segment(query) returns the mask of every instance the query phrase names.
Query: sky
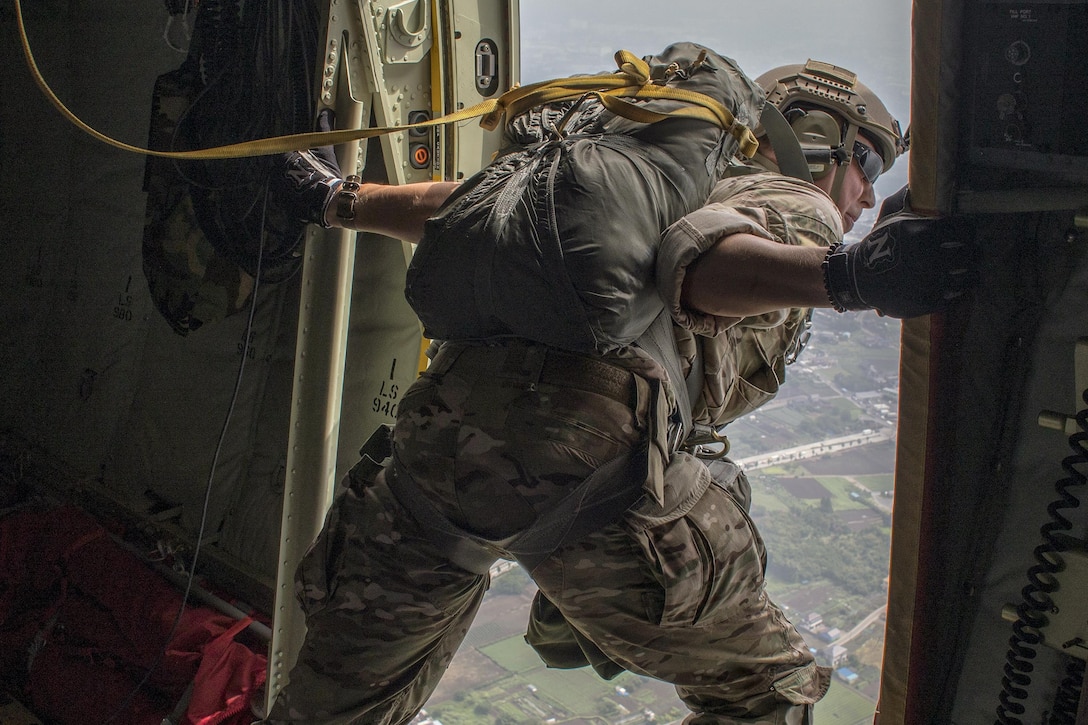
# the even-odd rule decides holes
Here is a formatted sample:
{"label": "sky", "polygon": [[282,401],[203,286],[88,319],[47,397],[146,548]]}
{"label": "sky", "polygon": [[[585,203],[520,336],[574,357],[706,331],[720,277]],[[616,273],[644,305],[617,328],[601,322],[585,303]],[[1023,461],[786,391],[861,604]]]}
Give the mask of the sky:
{"label": "sky", "polygon": [[[620,48],[642,55],[653,54],[675,41],[699,42],[734,60],[753,78],[773,67],[814,59],[830,62],[856,72],[864,83],[877,93],[905,130],[909,120],[911,0],[760,0],[751,4],[729,0],[686,0],[672,4],[644,0],[521,0],[522,82],[614,69],[613,53]],[[906,183],[906,165],[903,158],[875,185],[878,198],[889,195]],[[870,211],[857,227],[868,228],[876,215]]]}

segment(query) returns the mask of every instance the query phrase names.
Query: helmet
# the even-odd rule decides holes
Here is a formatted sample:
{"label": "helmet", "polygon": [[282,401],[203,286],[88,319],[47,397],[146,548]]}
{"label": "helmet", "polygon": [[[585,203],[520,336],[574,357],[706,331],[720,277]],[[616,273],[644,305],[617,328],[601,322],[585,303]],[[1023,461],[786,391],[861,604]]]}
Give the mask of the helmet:
{"label": "helmet", "polygon": [[[809,59],[806,64],[781,66],[763,74],[755,81],[766,93],[768,102],[776,106],[788,118],[804,147],[806,140],[821,139],[825,149],[845,147],[845,161],[849,161],[855,136],[860,132],[873,142],[883,161],[883,171],[890,169],[896,158],[908,148],[899,125],[878,97],[867,87],[858,81],[855,73],[834,65]],[[829,110],[846,122],[837,132],[826,121],[826,114],[807,114],[799,110],[792,115],[787,112],[792,108]],[[799,120],[809,115],[814,116],[804,121]]]}

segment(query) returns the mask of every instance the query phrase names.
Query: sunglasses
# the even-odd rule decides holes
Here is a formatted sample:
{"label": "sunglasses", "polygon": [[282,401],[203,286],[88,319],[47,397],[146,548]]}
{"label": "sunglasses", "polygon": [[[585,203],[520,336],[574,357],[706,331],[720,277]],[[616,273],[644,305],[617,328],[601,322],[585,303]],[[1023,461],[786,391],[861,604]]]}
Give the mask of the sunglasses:
{"label": "sunglasses", "polygon": [[864,176],[870,184],[874,184],[883,171],[883,160],[874,150],[865,144],[859,141],[855,141],[853,148],[853,158],[857,161]]}

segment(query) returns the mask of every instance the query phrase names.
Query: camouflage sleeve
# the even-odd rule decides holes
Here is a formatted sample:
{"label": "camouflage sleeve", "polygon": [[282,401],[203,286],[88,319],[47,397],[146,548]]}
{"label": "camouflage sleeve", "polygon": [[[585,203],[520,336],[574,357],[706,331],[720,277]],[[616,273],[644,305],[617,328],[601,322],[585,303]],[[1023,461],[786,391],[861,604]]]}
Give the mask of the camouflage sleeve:
{"label": "camouflage sleeve", "polygon": [[742,232],[788,244],[828,246],[842,239],[841,217],[829,196],[813,185],[776,174],[753,174],[724,180],[715,187],[706,205],[666,231],[657,261],[658,287],[676,322],[678,344],[685,359],[690,362],[697,346],[701,350],[704,379],[702,393],[693,404],[693,415],[699,423],[722,425],[752,410],[775,396],[784,374],[785,356],[800,333],[806,310],[784,309],[742,319],[713,317],[681,306],[680,293],[686,269],[697,257],[727,235]]}
{"label": "camouflage sleeve", "polygon": [[[659,291],[677,324],[699,335],[715,336],[736,325],[741,318],[718,316],[684,307],[680,300],[684,277],[690,264],[724,237],[739,233],[745,233],[773,240],[773,236],[758,219],[758,209],[741,210],[724,203],[714,203],[706,205],[676,222],[665,231],[656,261],[656,275]],[[744,211],[757,213],[748,216]]]}
{"label": "camouflage sleeve", "polygon": [[676,323],[698,335],[716,336],[738,324],[766,329],[782,323],[788,311],[784,310],[745,319],[719,317],[683,307],[680,296],[686,270],[695,259],[723,238],[736,233],[745,233],[783,243],[828,246],[842,239],[841,217],[831,199],[817,187],[798,180],[772,173],[759,173],[726,179],[718,183],[704,206],[681,219],[665,231],[657,258],[656,269],[658,288]]}

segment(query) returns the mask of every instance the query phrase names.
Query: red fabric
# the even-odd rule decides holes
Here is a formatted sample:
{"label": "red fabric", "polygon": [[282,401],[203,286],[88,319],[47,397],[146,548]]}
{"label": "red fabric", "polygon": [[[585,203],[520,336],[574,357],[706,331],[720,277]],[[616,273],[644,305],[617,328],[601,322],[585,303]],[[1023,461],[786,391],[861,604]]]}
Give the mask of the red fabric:
{"label": "red fabric", "polygon": [[246,725],[253,720],[250,707],[253,696],[266,679],[266,658],[234,641],[234,637],[252,622],[252,618],[245,618],[204,646],[200,667],[196,675],[193,694],[183,725]]}
{"label": "red fabric", "polygon": [[172,701],[153,688],[144,687],[133,695],[142,674],[128,669],[106,655],[63,644],[50,643],[37,654],[26,684],[32,711],[47,722],[69,725],[112,722],[118,725],[159,725],[173,707]]}
{"label": "red fabric", "polygon": [[15,672],[26,668],[29,649],[37,634],[51,618],[59,600],[63,595],[63,578],[60,563],[67,548],[73,541],[95,529],[79,518],[67,521],[55,511],[20,511],[0,519],[0,672]]}
{"label": "red fabric", "polygon": [[[194,725],[249,723],[249,704],[256,689],[263,683],[265,658],[233,640],[248,624],[205,607],[187,607],[170,642],[166,644],[181,606],[181,593],[115,542],[90,516],[72,506],[46,511],[19,511],[0,518],[0,675],[9,681],[22,681],[37,712],[60,725],[107,721],[128,700],[123,712],[113,722],[157,725],[173,708],[191,681],[195,689],[190,711],[197,714]],[[153,674],[134,697],[133,692],[154,664]],[[230,719],[243,712],[243,719]]]}

